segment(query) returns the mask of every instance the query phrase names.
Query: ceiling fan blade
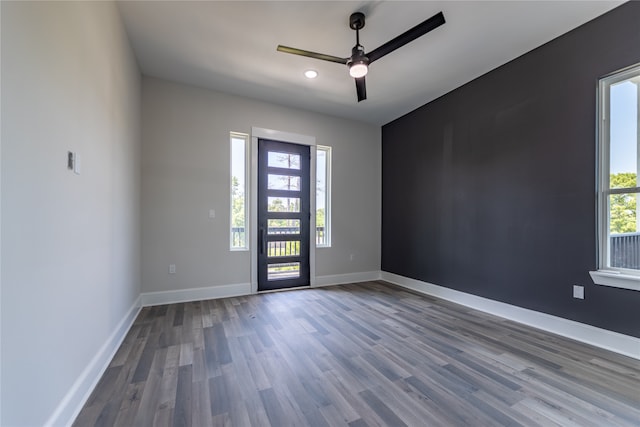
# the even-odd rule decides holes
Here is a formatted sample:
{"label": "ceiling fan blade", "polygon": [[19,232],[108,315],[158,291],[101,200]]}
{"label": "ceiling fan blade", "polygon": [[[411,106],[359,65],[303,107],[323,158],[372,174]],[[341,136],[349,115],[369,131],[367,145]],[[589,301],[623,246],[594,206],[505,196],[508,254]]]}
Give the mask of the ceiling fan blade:
{"label": "ceiling fan blade", "polygon": [[295,48],[279,45],[278,44],[277,51],[297,55],[304,56],[316,59],[333,62],[346,65],[348,58],[342,58],[334,56],[313,52]]}
{"label": "ceiling fan blade", "polygon": [[358,102],[359,102],[366,99],[366,84],[365,77],[361,77],[359,78],[355,78]]}
{"label": "ceiling fan blade", "polygon": [[434,29],[444,24],[445,20],[443,13],[441,12],[435,15],[398,36],[368,53],[367,56],[371,63],[381,58],[391,52],[403,46]]}

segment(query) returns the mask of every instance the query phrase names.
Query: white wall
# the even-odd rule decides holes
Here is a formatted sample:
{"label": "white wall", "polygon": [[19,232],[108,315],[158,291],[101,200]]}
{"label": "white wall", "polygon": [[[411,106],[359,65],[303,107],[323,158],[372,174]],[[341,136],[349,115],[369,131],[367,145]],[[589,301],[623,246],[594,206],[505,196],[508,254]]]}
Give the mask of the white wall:
{"label": "white wall", "polygon": [[[1,241],[2,408],[2,426],[42,425],[49,421],[61,426],[72,416],[73,406],[91,385],[81,380],[90,380],[114,343],[114,337],[135,311],[140,291],[140,145],[139,140],[140,76],[115,6],[112,2],[2,2],[2,146]],[[82,172],[79,176],[66,169],[67,150],[77,151],[82,157]]]}
{"label": "white wall", "polygon": [[[229,194],[230,190],[229,147],[229,131],[250,133],[252,126],[316,137],[316,144],[333,146],[332,248],[318,248],[316,255],[316,276],[325,276],[374,271],[380,270],[381,137],[379,127],[371,125],[288,108],[157,79],[144,77],[142,100],[143,110],[142,130],[143,148],[142,193],[142,263],[143,293],[250,283],[250,253],[229,251]],[[168,265],[176,264],[177,275],[168,275]],[[216,209],[216,218],[211,221],[208,217],[209,209]]]}

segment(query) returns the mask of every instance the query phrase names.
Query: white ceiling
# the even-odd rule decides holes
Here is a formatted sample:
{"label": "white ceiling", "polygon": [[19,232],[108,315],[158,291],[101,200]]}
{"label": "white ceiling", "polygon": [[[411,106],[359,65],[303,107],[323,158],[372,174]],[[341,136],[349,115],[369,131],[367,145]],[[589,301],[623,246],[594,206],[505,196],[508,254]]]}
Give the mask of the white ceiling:
{"label": "white ceiling", "polygon": [[[138,62],[144,74],[283,105],[383,125],[623,3],[618,1],[281,1],[125,1],[118,4]],[[366,14],[366,27],[360,31],[361,44],[370,51],[440,11],[445,14],[446,24],[393,52],[371,65],[367,80],[367,100],[357,103],[354,82],[349,76],[346,66],[278,52],[275,47],[280,44],[347,58],[355,42],[355,32],[348,27],[349,14],[360,10]],[[316,69],[320,76],[314,80],[305,79],[303,72],[308,69]]]}

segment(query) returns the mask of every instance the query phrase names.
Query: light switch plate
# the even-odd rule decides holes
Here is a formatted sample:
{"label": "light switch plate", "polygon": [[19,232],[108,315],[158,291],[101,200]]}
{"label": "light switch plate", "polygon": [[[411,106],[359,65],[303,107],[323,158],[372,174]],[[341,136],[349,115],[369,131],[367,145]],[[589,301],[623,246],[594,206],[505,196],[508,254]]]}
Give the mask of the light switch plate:
{"label": "light switch plate", "polygon": [[74,157],[73,166],[73,170],[75,174],[80,175],[81,171],[81,157],[77,152],[72,156]]}

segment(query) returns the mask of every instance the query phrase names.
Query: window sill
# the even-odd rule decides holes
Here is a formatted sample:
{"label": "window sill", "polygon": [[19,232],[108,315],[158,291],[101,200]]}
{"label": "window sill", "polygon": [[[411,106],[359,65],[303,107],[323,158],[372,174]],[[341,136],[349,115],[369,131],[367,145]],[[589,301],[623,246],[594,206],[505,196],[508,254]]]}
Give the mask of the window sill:
{"label": "window sill", "polygon": [[640,291],[640,276],[624,274],[616,270],[599,270],[589,272],[594,283],[600,285],[620,288],[632,290]]}

